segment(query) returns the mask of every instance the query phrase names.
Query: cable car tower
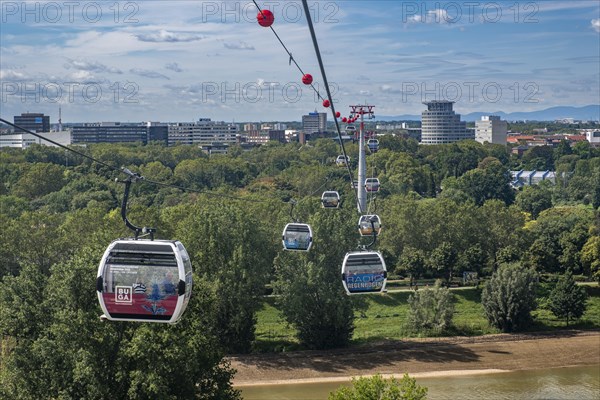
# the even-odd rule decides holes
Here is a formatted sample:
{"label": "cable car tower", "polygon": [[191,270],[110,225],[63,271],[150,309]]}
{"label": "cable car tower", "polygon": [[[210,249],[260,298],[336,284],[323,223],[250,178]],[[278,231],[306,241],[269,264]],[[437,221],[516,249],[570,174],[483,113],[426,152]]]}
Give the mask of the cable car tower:
{"label": "cable car tower", "polygon": [[364,118],[371,119],[375,117],[373,109],[374,105],[351,105],[351,115],[357,116],[360,115],[359,136],[359,152],[358,175],[358,209],[359,213],[364,214],[367,209],[367,192],[364,184],[366,179],[366,169],[365,146],[365,139]]}

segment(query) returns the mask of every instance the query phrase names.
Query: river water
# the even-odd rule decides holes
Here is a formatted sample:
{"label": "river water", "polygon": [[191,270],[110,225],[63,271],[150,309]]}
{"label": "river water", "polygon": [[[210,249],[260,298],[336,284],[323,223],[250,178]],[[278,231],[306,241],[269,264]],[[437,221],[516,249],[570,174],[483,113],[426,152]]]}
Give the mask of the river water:
{"label": "river water", "polygon": [[[428,400],[481,400],[515,400],[519,399],[528,400],[600,400],[600,365],[591,367],[576,367],[494,373],[479,375],[462,375],[446,377],[437,377],[417,378],[417,383],[428,388]],[[280,385],[268,385],[241,387],[242,395],[245,400],[322,400],[327,399],[329,393],[337,389],[342,384],[329,382],[327,383],[315,383]]]}

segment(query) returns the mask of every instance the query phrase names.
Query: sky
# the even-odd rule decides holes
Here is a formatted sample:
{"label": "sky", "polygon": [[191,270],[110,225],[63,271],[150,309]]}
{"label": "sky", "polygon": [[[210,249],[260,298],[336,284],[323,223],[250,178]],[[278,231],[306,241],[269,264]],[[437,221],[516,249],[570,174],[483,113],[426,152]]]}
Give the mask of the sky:
{"label": "sky", "polygon": [[[56,124],[60,106],[63,122],[130,121],[190,122],[202,118],[231,122],[254,121],[296,121],[309,111],[326,111],[310,87],[301,84],[302,76],[270,29],[256,24],[257,9],[252,1],[13,1],[0,0],[0,116],[9,120],[23,112],[44,112]],[[336,110],[348,116],[350,104],[374,104],[376,115],[420,114],[425,100],[454,100],[457,113],[534,111],[556,106],[582,106],[600,103],[600,4],[597,0],[479,1],[308,1]],[[261,8],[272,10],[275,20],[273,27],[304,72],[312,74],[317,88],[325,95],[322,78],[301,1],[286,0],[257,2]]]}

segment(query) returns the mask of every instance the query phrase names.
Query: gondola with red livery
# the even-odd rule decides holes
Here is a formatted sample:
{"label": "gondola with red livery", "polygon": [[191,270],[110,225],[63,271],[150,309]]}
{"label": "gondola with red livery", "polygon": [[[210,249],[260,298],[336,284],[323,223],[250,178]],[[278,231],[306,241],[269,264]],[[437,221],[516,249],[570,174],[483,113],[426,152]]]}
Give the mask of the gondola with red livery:
{"label": "gondola with red livery", "polygon": [[99,266],[96,286],[98,298],[104,314],[102,318],[117,321],[135,321],[173,323],[177,322],[186,309],[192,291],[192,268],[189,256],[185,248],[179,241],[120,239],[112,242],[105,251]]}

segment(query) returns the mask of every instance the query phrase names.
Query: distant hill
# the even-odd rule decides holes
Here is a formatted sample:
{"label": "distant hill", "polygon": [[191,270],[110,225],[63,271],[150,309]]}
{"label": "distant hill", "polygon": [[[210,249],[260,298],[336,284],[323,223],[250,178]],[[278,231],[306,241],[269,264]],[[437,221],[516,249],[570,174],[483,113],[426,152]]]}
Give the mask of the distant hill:
{"label": "distant hill", "polygon": [[[474,112],[460,116],[462,120],[470,122],[480,120],[481,116],[488,115],[498,115],[503,119],[509,121],[518,121],[522,120],[535,121],[552,121],[565,118],[572,118],[576,120],[600,120],[600,105],[590,105],[582,107],[562,106],[548,108],[543,110],[528,112],[518,112],[506,113],[502,111],[488,112]],[[421,115],[411,115],[410,114],[395,116],[377,116],[376,120],[381,121],[394,121],[421,120]],[[460,114],[460,105],[455,106],[455,110]]]}

